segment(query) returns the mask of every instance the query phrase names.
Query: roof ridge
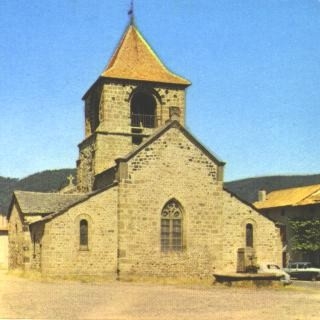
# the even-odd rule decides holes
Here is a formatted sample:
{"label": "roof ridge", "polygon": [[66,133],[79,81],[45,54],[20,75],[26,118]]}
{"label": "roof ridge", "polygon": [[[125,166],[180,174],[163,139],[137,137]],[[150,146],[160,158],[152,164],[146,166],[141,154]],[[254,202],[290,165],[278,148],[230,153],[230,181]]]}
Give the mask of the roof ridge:
{"label": "roof ridge", "polygon": [[312,204],[316,201],[312,198],[320,189],[320,184],[314,184],[312,185],[302,186],[283,189],[275,190],[269,193],[266,200],[254,202],[254,206],[260,209],[264,209],[268,208],[289,206],[291,207],[295,206],[299,206],[308,204]]}
{"label": "roof ridge", "polygon": [[40,191],[42,192],[34,191],[16,190],[14,190],[13,193],[15,194],[19,193],[32,194],[52,195],[67,196],[82,196],[87,194],[85,193],[81,193],[65,194],[57,192],[48,192]]}
{"label": "roof ridge", "polygon": [[272,191],[267,194],[269,194],[277,192],[284,192],[289,190],[300,189],[305,189],[318,186],[318,188],[320,188],[320,184],[311,184],[313,185],[309,185],[297,187],[293,187],[282,189],[277,189]]}

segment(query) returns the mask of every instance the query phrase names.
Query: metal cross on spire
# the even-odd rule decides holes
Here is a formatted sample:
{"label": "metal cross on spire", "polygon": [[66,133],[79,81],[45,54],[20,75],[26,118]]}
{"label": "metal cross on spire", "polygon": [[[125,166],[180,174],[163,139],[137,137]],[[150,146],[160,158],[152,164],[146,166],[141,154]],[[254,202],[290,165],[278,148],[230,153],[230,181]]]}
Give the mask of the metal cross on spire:
{"label": "metal cross on spire", "polygon": [[134,5],[133,0],[131,0],[129,12],[128,10],[128,14],[130,18],[130,23],[131,25],[134,24]]}

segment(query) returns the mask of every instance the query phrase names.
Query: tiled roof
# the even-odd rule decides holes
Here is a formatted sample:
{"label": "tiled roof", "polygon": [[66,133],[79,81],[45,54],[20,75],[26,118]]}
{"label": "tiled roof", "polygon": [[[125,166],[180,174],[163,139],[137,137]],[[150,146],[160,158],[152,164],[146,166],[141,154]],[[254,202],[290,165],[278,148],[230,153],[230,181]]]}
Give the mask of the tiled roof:
{"label": "tiled roof", "polygon": [[135,26],[130,24],[121,40],[108,65],[101,75],[103,77],[144,81],[149,81],[167,83],[185,85],[185,86],[190,85],[189,81],[169,71],[157,56]]}
{"label": "tiled roof", "polygon": [[[58,201],[60,201],[61,205],[53,209],[52,207],[50,211],[48,210],[47,210],[46,214],[42,214],[42,216],[41,217],[34,215],[28,217],[29,223],[31,224],[41,222],[45,222],[49,221],[63,213],[71,207],[83,201],[85,201],[91,197],[95,195],[105,191],[118,185],[117,181],[113,183],[103,188],[90,193],[84,194],[77,194],[79,195],[71,194],[55,194],[53,195],[57,195],[62,197],[57,197]],[[45,203],[45,206],[48,206],[49,209],[49,204]],[[35,219],[30,219],[30,217],[34,218]]]}
{"label": "tiled roof", "polygon": [[259,201],[254,203],[254,206],[259,209],[264,209],[269,208],[289,206],[300,206],[320,203],[320,184],[316,184],[318,185],[313,185],[302,187],[293,188],[273,191],[268,194],[265,201]]}
{"label": "tiled roof", "polygon": [[88,195],[80,194],[70,194],[48,193],[33,192],[19,191],[15,191],[14,194],[16,200],[23,214],[46,215],[52,213],[57,212],[69,207],[78,202],[87,198],[88,198]]}

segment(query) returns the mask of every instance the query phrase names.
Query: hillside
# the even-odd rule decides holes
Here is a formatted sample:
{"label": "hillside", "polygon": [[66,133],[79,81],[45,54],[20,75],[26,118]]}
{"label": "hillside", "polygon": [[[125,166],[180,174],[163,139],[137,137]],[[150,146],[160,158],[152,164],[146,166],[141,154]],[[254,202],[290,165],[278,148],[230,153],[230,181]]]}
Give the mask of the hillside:
{"label": "hillside", "polygon": [[[62,169],[58,170],[50,170],[34,174],[22,179],[4,178],[0,176],[0,212],[6,214],[11,200],[12,192],[16,190],[51,192],[57,191],[68,184],[67,177],[71,174],[76,177],[76,169]],[[320,174],[315,175],[305,175],[283,176],[272,176],[251,178],[228,182],[225,183],[225,188],[244,200],[251,203],[257,200],[257,195],[259,190],[263,189],[269,192],[274,190],[316,184],[320,184]]]}
{"label": "hillside", "polygon": [[276,190],[304,186],[315,184],[320,184],[320,174],[315,175],[303,175],[281,176],[271,176],[251,178],[229,182],[225,182],[225,188],[236,194],[237,196],[250,203],[254,202],[258,200],[258,190],[266,190],[268,193],[274,190]]}
{"label": "hillside", "polygon": [[68,184],[67,178],[71,173],[75,178],[76,174],[76,169],[61,169],[59,170],[49,170],[34,174],[22,179],[8,178],[0,177],[0,211],[2,214],[6,214],[11,200],[13,190],[35,191],[48,192],[53,192],[57,191]]}

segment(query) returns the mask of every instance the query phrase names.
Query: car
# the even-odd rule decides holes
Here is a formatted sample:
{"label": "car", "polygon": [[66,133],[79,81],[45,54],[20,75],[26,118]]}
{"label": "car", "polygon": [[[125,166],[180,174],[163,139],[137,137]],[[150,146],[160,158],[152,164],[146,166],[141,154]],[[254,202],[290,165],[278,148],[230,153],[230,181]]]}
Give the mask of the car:
{"label": "car", "polygon": [[314,280],[320,279],[320,268],[313,267],[311,262],[290,262],[287,267],[287,268],[283,269],[288,273],[289,273],[292,278],[294,278],[302,280],[311,280],[316,281]]}
{"label": "car", "polygon": [[280,281],[284,284],[290,284],[292,283],[290,275],[278,266],[277,264],[273,263],[261,263],[259,266],[258,273],[271,273],[277,275],[275,276],[280,276]]}

